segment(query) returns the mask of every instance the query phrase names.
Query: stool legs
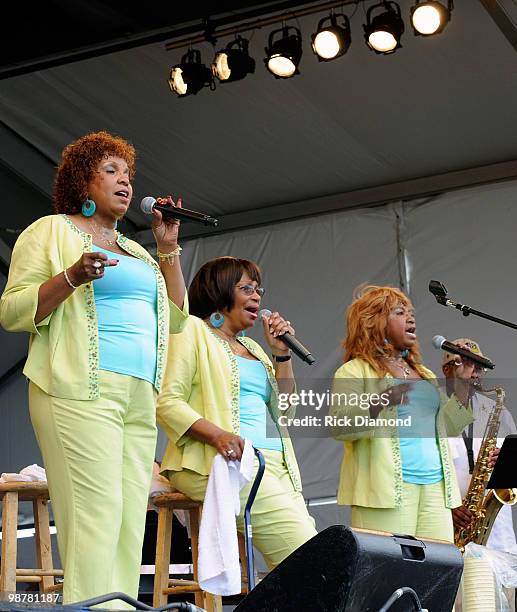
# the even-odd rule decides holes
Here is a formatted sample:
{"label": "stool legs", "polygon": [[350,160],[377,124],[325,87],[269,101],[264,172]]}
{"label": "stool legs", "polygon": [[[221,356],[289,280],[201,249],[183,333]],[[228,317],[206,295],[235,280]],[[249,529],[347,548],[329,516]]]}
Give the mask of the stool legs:
{"label": "stool legs", "polygon": [[[200,507],[189,509],[191,536],[192,562],[193,566],[193,575],[194,581],[198,582],[198,540],[200,517]],[[204,607],[203,595],[202,591],[195,593],[195,605],[199,607]]]}
{"label": "stool legs", "polygon": [[158,513],[157,541],[156,546],[155,569],[155,574],[153,600],[153,607],[157,608],[166,605],[168,597],[164,590],[168,588],[170,555],[171,551],[172,523],[173,521],[173,510],[169,507],[160,507]]}
{"label": "stool legs", "polygon": [[0,580],[0,592],[16,592],[17,543],[18,492],[8,492],[4,494],[2,505],[2,538],[1,557]]}
{"label": "stool legs", "polygon": [[[160,506],[158,510],[158,520],[155,565],[155,575],[153,597],[153,607],[158,608],[168,604],[168,595],[173,587],[169,588],[169,565],[170,561],[173,515],[173,510],[171,506]],[[178,592],[194,592],[196,606],[203,608],[210,612],[222,612],[222,598],[199,590],[198,581],[198,540],[201,506],[188,508],[190,521],[193,575],[193,580],[189,584],[175,589]]]}
{"label": "stool legs", "polygon": [[[35,526],[36,550],[36,558],[37,566],[43,570],[53,570],[53,564],[50,532],[49,525],[48,503],[46,499],[38,498],[33,501],[34,522]],[[49,592],[54,586],[54,577],[52,576],[42,576],[40,586],[40,591],[44,593]]]}

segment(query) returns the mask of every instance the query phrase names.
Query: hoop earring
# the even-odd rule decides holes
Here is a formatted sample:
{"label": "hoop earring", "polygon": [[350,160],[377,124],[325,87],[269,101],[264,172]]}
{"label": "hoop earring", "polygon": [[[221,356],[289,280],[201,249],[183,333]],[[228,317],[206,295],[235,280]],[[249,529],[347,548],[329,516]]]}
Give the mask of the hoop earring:
{"label": "hoop earring", "polygon": [[214,328],[219,328],[223,325],[224,321],[224,315],[218,311],[216,311],[210,315],[209,320],[211,324]]}
{"label": "hoop earring", "polygon": [[87,217],[91,217],[95,212],[96,210],[96,206],[95,202],[91,199],[87,197],[83,203],[81,208],[81,212],[83,216]]}

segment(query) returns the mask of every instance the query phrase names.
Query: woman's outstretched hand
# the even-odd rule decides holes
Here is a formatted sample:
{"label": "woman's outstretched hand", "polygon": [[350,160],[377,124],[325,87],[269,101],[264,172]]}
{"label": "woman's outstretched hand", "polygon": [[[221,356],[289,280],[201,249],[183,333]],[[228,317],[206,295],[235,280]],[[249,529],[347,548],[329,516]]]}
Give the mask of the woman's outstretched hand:
{"label": "woman's outstretched hand", "polygon": [[76,287],[94,280],[98,280],[104,276],[105,268],[118,265],[119,259],[109,259],[105,253],[99,252],[92,252],[88,253],[84,253],[77,262],[68,268],[67,273],[70,280]]}

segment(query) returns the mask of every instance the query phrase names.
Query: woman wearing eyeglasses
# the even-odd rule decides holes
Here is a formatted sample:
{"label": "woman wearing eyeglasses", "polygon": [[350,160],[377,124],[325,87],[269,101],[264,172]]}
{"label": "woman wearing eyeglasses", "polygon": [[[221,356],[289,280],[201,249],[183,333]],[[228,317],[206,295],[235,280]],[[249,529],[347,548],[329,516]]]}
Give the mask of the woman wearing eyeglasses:
{"label": "woman wearing eyeglasses", "polygon": [[[176,488],[194,500],[203,501],[213,458],[219,453],[228,460],[240,460],[244,446],[244,438],[249,439],[265,455],[266,469],[252,509],[254,544],[262,553],[269,567],[273,568],[298,547],[316,534],[313,521],[307,511],[302,495],[299,471],[287,430],[279,425],[278,393],[293,391],[294,383],[290,351],[278,336],[286,332],[295,333],[289,322],[276,312],[269,317],[262,316],[264,336],[272,354],[273,364],[258,343],[240,334],[256,323],[263,291],[259,267],[251,261],[221,256],[208,262],[196,273],[189,290],[190,316],[182,333],[170,338],[170,348],[163,388],[158,400],[157,411],[158,421],[168,435],[169,444],[162,462],[162,471]],[[246,500],[250,490],[248,485],[241,490],[241,501]],[[243,531],[242,502],[241,513],[236,526]]]}

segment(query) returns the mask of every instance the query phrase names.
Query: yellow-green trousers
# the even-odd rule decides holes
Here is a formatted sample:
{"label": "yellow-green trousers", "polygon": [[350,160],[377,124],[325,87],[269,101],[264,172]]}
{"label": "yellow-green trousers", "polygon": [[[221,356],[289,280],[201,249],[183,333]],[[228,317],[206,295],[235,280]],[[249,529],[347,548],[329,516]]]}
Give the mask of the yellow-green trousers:
{"label": "yellow-green trousers", "polygon": [[424,539],[428,538],[453,542],[454,534],[451,510],[445,507],[445,501],[444,481],[426,485],[419,484],[403,483],[403,496],[401,508],[374,508],[358,506],[352,506],[351,519],[352,527],[374,530],[380,530],[392,533],[412,535]]}
{"label": "yellow-green trousers", "polygon": [[142,546],[148,497],[156,440],[155,409],[155,390],[149,382],[133,377],[106,371],[100,371],[100,398],[96,400],[73,400],[49,396],[32,382],[29,387],[29,403],[31,419],[44,462],[57,532],[59,550],[64,572],[63,603],[68,604],[119,590],[137,599]]}
{"label": "yellow-green trousers", "polygon": [[[314,521],[308,512],[301,492],[295,491],[283,459],[283,455],[280,451],[262,450],[266,465],[264,474],[251,510],[253,533],[253,544],[261,553],[269,568],[272,569],[282,561],[291,553],[317,533],[314,526]],[[174,487],[195,501],[203,501],[209,477],[187,470],[178,472],[168,471],[167,475]],[[237,528],[242,534],[244,530],[243,516],[245,505],[252,485],[251,481],[242,488],[240,493],[241,511],[237,519]],[[255,459],[255,468],[258,468],[258,463]]]}

